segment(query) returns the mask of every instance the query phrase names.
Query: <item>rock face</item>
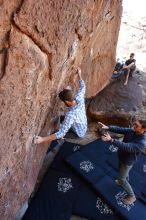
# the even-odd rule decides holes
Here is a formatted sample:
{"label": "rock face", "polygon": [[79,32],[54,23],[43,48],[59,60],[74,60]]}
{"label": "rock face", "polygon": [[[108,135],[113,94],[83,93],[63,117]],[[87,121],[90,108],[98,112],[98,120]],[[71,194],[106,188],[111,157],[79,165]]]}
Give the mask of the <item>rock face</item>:
{"label": "rock face", "polygon": [[103,123],[110,124],[115,124],[123,126],[128,126],[130,121],[134,115],[141,115],[146,121],[146,74],[142,72],[138,72],[140,73],[136,73],[133,77],[129,78],[128,86],[124,86],[124,76],[119,79],[112,82],[91,101],[88,110],[88,112],[91,118],[95,120],[102,121]]}
{"label": "rock face", "polygon": [[73,82],[73,74],[78,66],[82,67],[83,77],[87,85],[87,97],[93,96],[106,85],[111,75],[115,60],[115,53],[120,23],[122,4],[119,0],[102,1],[84,0],[75,1],[61,0],[51,1],[45,0],[15,1],[0,0],[0,86],[0,103],[1,107],[0,114],[0,212],[1,220],[9,220],[15,219],[18,212],[21,207],[29,197],[34,187],[45,153],[47,149],[47,145],[42,145],[36,146],[32,144],[32,139],[34,134],[45,134],[50,125],[49,121],[61,112],[62,108],[56,93],[69,84],[75,89]]}

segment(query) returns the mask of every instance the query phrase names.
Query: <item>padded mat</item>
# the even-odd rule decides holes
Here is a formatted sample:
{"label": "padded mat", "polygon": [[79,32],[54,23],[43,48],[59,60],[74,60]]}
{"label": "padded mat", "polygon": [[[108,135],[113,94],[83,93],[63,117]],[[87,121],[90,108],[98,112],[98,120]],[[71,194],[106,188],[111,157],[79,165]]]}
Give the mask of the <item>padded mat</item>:
{"label": "padded mat", "polygon": [[108,165],[109,166],[116,170],[117,171],[118,171],[119,163],[119,161],[117,153],[112,153],[114,154],[109,155],[109,157],[108,157],[106,162]]}
{"label": "padded mat", "polygon": [[121,190],[120,189],[114,182],[114,181],[111,177],[107,176],[104,176],[100,181],[99,180],[95,186],[96,190],[101,193],[103,197],[107,202],[110,205],[114,208],[114,210],[120,214],[126,219],[131,220],[144,219],[146,215],[146,208],[144,204],[138,200],[133,204],[131,205],[127,205],[123,204],[122,199],[123,198],[124,198],[126,194],[125,191]]}
{"label": "padded mat", "polygon": [[110,168],[105,161],[108,159],[109,155],[113,154],[112,151],[111,146],[113,146],[109,143],[105,142],[100,139],[96,140],[91,143],[90,143],[83,148],[81,150],[82,154],[84,155],[96,163],[96,164],[101,167],[106,171],[104,172],[108,172],[110,169]]}
{"label": "padded mat", "polygon": [[99,179],[105,175],[105,172],[92,161],[90,160],[86,157],[80,152],[78,151],[66,159],[66,162],[72,166],[79,174],[85,178],[88,182],[93,184],[99,180]]}
{"label": "padded mat", "polygon": [[[143,162],[146,157],[143,158],[130,173],[130,180],[138,198],[134,206],[126,208],[121,205],[119,198],[125,195],[123,189],[115,185],[114,180],[117,176],[118,166],[118,159],[116,151],[111,144],[99,140],[97,140],[85,146],[67,142],[62,145],[51,166],[46,174],[38,191],[32,201],[23,219],[24,220],[69,220],[72,213],[93,220],[102,219],[116,220],[124,219],[133,220],[142,219],[146,216],[145,201],[146,196],[145,185],[145,173],[142,175],[145,171],[145,167],[141,168],[140,162],[143,166],[145,162]],[[51,145],[52,150],[58,142],[54,141]],[[110,212],[111,207],[113,207],[114,213]],[[88,184],[90,182],[92,186]],[[106,204],[110,206],[108,208]]]}
{"label": "padded mat", "polygon": [[[128,176],[130,176],[129,180],[130,179],[129,181],[136,195],[137,199],[139,199],[143,201],[144,203],[145,201],[143,194],[145,187],[146,189],[146,184],[145,180],[141,175],[134,171],[129,173],[131,174]],[[108,173],[108,177],[109,175],[112,179],[116,180],[114,179],[117,179],[118,175],[118,172],[113,169]]]}
{"label": "padded mat", "polygon": [[143,176],[145,179],[146,182],[146,155],[144,156],[145,155],[140,155],[138,158],[138,159],[135,164],[134,163],[133,169]]}
{"label": "padded mat", "polygon": [[61,171],[69,173],[72,172],[71,168],[67,166],[68,165],[64,162],[65,158],[69,156],[75,152],[79,150],[80,150],[80,148],[84,146],[76,144],[73,143],[65,142],[64,142],[64,143],[61,147],[60,151],[59,151],[51,165],[51,168]]}
{"label": "padded mat", "polygon": [[78,196],[76,201],[73,206],[73,214],[78,215],[78,216],[87,218],[91,220],[98,220],[96,219],[103,220],[120,220],[119,216],[115,215],[114,211],[106,204],[104,200],[100,198],[98,194],[93,190],[88,187],[88,185],[84,184],[85,185],[81,187],[83,188],[78,192]]}
{"label": "padded mat", "polygon": [[[143,162],[139,156],[139,159],[133,167],[129,174],[129,181],[137,197],[143,199],[142,193],[144,189],[145,187],[146,189],[146,182],[145,175],[143,175],[142,170],[140,172],[140,167],[142,166]],[[113,154],[111,155],[110,155],[107,161],[107,163],[112,169],[110,173],[107,174],[115,179],[117,179],[118,175],[118,165],[119,163],[117,154]],[[137,169],[136,167],[137,165]]]}
{"label": "padded mat", "polygon": [[77,192],[80,186],[80,182],[78,178],[77,178],[73,175],[60,172],[50,169],[49,170],[46,175],[42,182],[42,183],[38,191],[32,201],[28,209],[23,218],[23,220],[69,220],[72,214],[72,205],[75,198]]}
{"label": "padded mat", "polygon": [[98,163],[98,162],[101,157],[102,160],[104,156],[105,158],[105,154],[111,154],[111,150],[110,152],[109,148],[111,144],[103,141],[100,139],[94,141],[93,142],[88,144],[81,150],[82,152],[82,153],[91,158]]}
{"label": "padded mat", "polygon": [[[142,155],[140,156],[139,156],[137,161],[135,163],[133,167],[131,173],[133,170],[138,173],[146,179],[146,156]],[[117,153],[114,154],[114,153],[110,155],[109,156],[107,159],[107,164],[109,165],[116,170],[118,170],[118,166],[119,162]]]}
{"label": "padded mat", "polygon": [[144,187],[143,187],[140,199],[143,203],[145,203],[146,206],[146,183]]}

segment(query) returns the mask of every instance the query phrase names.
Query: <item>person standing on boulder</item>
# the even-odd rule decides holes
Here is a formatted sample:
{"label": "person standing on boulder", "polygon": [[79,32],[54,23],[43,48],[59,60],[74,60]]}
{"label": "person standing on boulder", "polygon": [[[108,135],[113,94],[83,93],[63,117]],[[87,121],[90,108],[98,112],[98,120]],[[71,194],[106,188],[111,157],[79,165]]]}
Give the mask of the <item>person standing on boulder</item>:
{"label": "person standing on boulder", "polygon": [[131,52],[130,57],[128,60],[126,60],[125,64],[122,69],[124,70],[124,74],[126,75],[126,79],[124,85],[127,85],[129,78],[130,75],[131,77],[136,68],[136,60],[134,59],[135,55],[136,54],[132,53]]}
{"label": "person standing on boulder", "polygon": [[107,132],[102,136],[102,140],[105,141],[109,141],[118,148],[119,168],[119,175],[117,180],[115,180],[116,184],[122,186],[128,194],[126,198],[124,198],[123,202],[128,205],[133,204],[136,200],[136,198],[133,190],[129,182],[129,173],[137,159],[139,155],[143,152],[146,147],[146,120],[142,120],[138,118],[137,117],[134,124],[134,128],[124,128],[116,126],[107,126],[99,122],[99,124],[102,128],[108,131],[110,131],[121,134],[124,134],[124,138],[123,141],[116,140],[112,138],[108,132]]}
{"label": "person standing on boulder", "polygon": [[82,69],[78,68],[76,73],[75,78],[77,77],[79,81],[79,89],[75,96],[74,97],[73,93],[71,89],[65,89],[59,93],[59,97],[64,103],[68,109],[63,121],[60,126],[57,132],[48,136],[44,137],[39,136],[35,136],[34,141],[35,144],[39,144],[45,142],[50,142],[54,140],[63,138],[67,133],[70,129],[71,130],[79,137],[84,137],[86,133],[87,129],[87,119],[85,105],[85,84],[81,76],[81,70]]}

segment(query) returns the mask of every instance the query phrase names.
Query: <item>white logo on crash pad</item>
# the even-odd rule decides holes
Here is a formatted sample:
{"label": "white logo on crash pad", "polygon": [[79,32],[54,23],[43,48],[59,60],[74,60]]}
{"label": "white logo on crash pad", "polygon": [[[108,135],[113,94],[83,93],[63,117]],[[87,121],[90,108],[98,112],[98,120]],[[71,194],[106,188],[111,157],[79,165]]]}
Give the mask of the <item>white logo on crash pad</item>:
{"label": "white logo on crash pad", "polygon": [[80,146],[79,145],[75,145],[73,148],[74,153],[75,152],[79,150],[80,148]]}
{"label": "white logo on crash pad", "polygon": [[143,167],[143,172],[146,172],[146,164],[144,164]]}
{"label": "white logo on crash pad", "polygon": [[89,161],[84,161],[80,163],[80,169],[81,169],[88,173],[89,172],[94,169],[94,168],[93,164]]}
{"label": "white logo on crash pad", "polygon": [[102,201],[101,198],[98,197],[96,203],[96,207],[100,212],[101,214],[108,215],[113,215],[113,211],[109,208],[107,204]]}
{"label": "white logo on crash pad", "polygon": [[115,145],[110,145],[109,148],[110,151],[113,152],[117,152],[118,148],[118,147],[113,146]]}
{"label": "white logo on crash pad", "polygon": [[59,178],[58,187],[58,191],[66,193],[66,192],[72,188],[73,188],[71,178]]}

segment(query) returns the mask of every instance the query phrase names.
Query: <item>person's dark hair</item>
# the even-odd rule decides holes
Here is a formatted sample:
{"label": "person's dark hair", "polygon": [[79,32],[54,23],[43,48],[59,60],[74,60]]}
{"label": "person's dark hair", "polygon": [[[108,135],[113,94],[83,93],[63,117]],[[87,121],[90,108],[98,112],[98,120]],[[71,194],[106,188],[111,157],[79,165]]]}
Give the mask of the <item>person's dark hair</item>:
{"label": "person's dark hair", "polygon": [[135,116],[134,119],[134,121],[139,121],[142,126],[142,128],[146,128],[146,117],[139,116]]}
{"label": "person's dark hair", "polygon": [[145,128],[146,130],[146,120],[138,120],[142,126],[142,128]]}
{"label": "person's dark hair", "polygon": [[72,91],[68,89],[66,89],[62,90],[59,94],[59,98],[63,101],[65,102],[66,101],[73,101],[74,100],[74,96]]}
{"label": "person's dark hair", "polygon": [[132,54],[131,52],[130,57],[132,56],[132,57],[136,55],[133,53]]}

